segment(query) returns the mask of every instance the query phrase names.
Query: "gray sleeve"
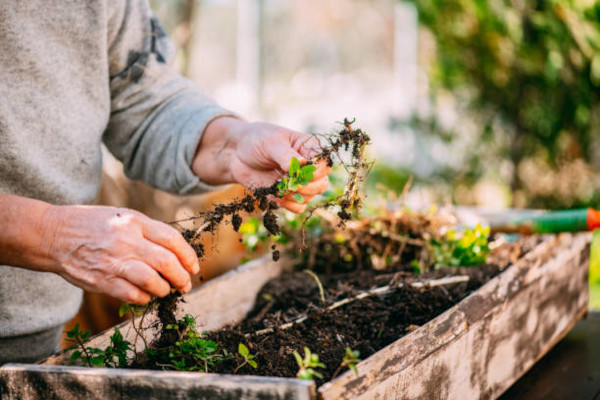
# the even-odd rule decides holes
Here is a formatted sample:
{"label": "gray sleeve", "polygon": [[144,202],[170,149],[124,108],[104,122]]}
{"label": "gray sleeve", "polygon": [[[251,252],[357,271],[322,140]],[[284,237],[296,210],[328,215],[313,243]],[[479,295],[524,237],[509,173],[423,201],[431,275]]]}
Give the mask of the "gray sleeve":
{"label": "gray sleeve", "polygon": [[171,64],[175,55],[175,48],[151,10],[147,0],[117,0],[108,2],[108,21],[107,26],[111,105],[110,121],[102,139],[114,156],[123,162],[126,175],[133,179],[139,179],[156,188],[178,194],[195,193],[211,189],[210,185],[202,184],[191,169],[194,154],[205,127],[216,117],[233,114],[214,103],[193,83],[180,75]]}

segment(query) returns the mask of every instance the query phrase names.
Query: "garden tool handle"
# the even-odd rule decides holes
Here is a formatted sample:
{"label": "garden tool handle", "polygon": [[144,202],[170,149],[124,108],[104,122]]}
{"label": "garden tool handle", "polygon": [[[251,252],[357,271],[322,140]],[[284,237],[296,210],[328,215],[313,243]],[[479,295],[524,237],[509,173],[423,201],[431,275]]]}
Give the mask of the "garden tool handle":
{"label": "garden tool handle", "polygon": [[526,218],[522,218],[495,225],[491,224],[491,231],[494,232],[527,234],[539,234],[569,232],[591,231],[600,227],[600,211],[590,208],[579,209],[555,211],[551,211],[532,217]]}
{"label": "garden tool handle", "polygon": [[596,229],[600,228],[600,211],[590,208],[588,209],[587,220],[587,227],[589,231],[592,231]]}

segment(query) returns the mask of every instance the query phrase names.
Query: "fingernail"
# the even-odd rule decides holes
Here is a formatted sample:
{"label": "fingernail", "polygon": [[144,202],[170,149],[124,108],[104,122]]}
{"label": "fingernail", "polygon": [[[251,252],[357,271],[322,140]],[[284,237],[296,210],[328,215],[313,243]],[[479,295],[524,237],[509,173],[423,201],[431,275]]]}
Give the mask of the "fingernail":
{"label": "fingernail", "polygon": [[193,274],[198,274],[200,271],[200,265],[198,261],[196,261],[196,263],[194,265],[193,270]]}
{"label": "fingernail", "polygon": [[192,286],[191,282],[189,283],[185,286],[185,287],[183,291],[184,294],[186,294],[190,292],[192,288]]}

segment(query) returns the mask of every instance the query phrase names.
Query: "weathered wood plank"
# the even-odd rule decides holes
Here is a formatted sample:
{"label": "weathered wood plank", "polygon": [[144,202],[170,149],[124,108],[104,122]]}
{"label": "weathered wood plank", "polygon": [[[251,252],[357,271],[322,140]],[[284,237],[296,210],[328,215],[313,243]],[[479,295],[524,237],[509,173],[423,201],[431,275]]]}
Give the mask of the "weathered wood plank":
{"label": "weathered wood plank", "polygon": [[[293,379],[240,376],[179,372],[133,370],[18,364],[7,364],[0,369],[0,398],[4,400],[57,399],[63,400],[102,399],[112,400],[117,399],[130,399],[159,400],[171,399],[276,400],[311,400],[317,398],[314,382]],[[18,392],[11,388],[19,388]]]}
{"label": "weathered wood plank", "polygon": [[522,375],[560,339],[586,311],[588,298],[587,274],[590,235],[562,235],[556,238],[547,240],[502,274],[492,280],[466,299],[427,324],[383,349],[358,365],[359,378],[349,372],[319,388],[319,397],[324,399],[398,399],[437,398],[443,399],[496,398]]}
{"label": "weathered wood plank", "polygon": [[[219,329],[228,324],[237,323],[243,319],[255,304],[256,295],[267,281],[281,273],[286,261],[273,262],[270,256],[255,260],[210,281],[183,297],[185,302],[181,304],[180,315],[189,314],[195,317],[199,331]],[[143,342],[136,334],[131,325],[131,320],[118,325],[125,339],[136,344],[137,348],[143,348]],[[93,337],[88,343],[89,347],[104,348],[110,344],[110,337],[114,331],[114,327]],[[70,351],[62,351],[42,361],[41,364],[54,365],[63,365],[68,364]],[[150,327],[155,323],[155,318],[149,318],[143,324],[149,328],[144,334],[150,338],[154,332]]]}

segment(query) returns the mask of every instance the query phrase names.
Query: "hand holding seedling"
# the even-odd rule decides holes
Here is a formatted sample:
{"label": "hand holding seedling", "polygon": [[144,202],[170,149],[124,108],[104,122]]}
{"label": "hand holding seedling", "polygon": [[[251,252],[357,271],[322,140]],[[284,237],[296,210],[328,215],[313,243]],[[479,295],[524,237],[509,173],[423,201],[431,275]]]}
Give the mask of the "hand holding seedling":
{"label": "hand holding seedling", "polygon": [[[296,132],[275,125],[264,123],[249,123],[232,117],[222,117],[213,121],[206,129],[193,162],[193,169],[203,182],[214,184],[239,183],[250,188],[269,186],[278,180],[289,175],[290,162],[294,157],[300,165],[305,165],[309,159],[318,152],[319,142],[314,136]],[[319,162],[314,167],[311,179],[305,180],[306,185],[297,185],[294,190],[277,199],[280,206],[297,213],[302,212],[313,197],[326,191],[329,183],[327,175],[332,171],[324,162]],[[294,193],[302,197],[302,204],[298,203],[299,197],[294,198]]]}

